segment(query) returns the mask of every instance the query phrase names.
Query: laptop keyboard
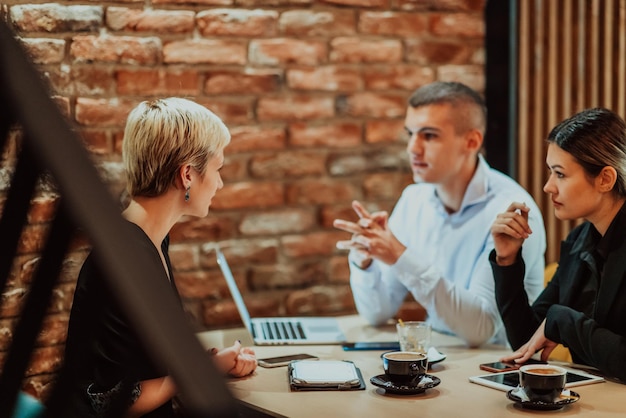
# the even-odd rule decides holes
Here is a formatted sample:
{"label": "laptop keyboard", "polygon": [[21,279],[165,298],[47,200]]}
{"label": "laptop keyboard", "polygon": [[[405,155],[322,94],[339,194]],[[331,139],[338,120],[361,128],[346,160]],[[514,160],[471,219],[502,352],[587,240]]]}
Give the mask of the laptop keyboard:
{"label": "laptop keyboard", "polygon": [[300,340],[306,338],[303,328],[300,322],[270,321],[266,321],[260,324],[264,338],[268,340]]}

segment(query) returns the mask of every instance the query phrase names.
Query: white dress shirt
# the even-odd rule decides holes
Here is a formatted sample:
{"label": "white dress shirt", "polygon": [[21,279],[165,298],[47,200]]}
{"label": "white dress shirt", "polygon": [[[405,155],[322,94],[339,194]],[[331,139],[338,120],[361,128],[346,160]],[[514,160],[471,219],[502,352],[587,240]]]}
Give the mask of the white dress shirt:
{"label": "white dress shirt", "polygon": [[526,267],[525,288],[531,303],[543,289],[544,254],[546,246],[545,231],[541,213],[533,199],[522,187],[509,177],[492,169],[480,155],[478,167],[468,186],[459,211],[452,214],[447,213],[432,184],[413,184],[406,188],[390,216],[389,226],[394,234],[407,248],[395,264],[390,266],[375,260],[365,271],[350,263],[352,291],[359,314],[373,325],[379,325],[394,317],[409,291],[428,312],[428,319],[434,330],[458,335],[472,347],[488,342],[506,344],[506,337],[495,301],[493,277],[488,256],[494,246],[490,228],[499,213],[504,212],[513,201],[524,202],[530,207],[529,222],[532,233],[524,243],[522,253]]}

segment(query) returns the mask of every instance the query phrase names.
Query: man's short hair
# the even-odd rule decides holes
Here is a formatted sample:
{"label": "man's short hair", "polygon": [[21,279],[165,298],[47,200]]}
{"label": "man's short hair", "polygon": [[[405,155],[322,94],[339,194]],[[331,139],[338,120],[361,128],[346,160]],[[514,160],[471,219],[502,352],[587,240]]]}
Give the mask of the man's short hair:
{"label": "man's short hair", "polygon": [[410,97],[408,102],[411,107],[416,108],[429,105],[438,104],[450,104],[460,113],[458,118],[455,119],[455,128],[457,133],[461,134],[473,129],[478,129],[484,135],[486,127],[487,111],[485,102],[481,95],[474,90],[464,84],[457,82],[451,82],[437,81],[423,86],[414,91]]}

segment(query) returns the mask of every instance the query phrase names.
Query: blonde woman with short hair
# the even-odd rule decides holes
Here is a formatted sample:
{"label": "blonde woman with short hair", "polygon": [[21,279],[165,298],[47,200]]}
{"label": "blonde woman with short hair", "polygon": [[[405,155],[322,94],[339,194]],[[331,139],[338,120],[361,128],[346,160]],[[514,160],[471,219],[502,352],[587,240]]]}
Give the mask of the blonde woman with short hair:
{"label": "blonde woman with short hair", "polygon": [[[177,295],[168,253],[170,228],[183,216],[207,217],[213,196],[223,187],[220,171],[224,162],[224,149],[230,141],[230,134],[226,126],[215,114],[195,102],[180,98],[168,98],[141,102],[128,116],[122,149],[130,202],[122,214],[129,223],[129,234],[138,247],[150,253],[154,261],[162,267],[163,275],[153,280],[168,280]],[[79,275],[73,303],[66,347],[66,361],[70,362],[78,383],[75,387],[71,406],[65,417],[96,417],[105,415],[120,402],[127,408],[125,416],[160,417],[175,417],[172,400],[177,392],[174,382],[156,365],[152,364],[121,310],[109,294],[94,258],[90,255],[86,260]],[[236,341],[233,346],[220,350],[211,350],[217,367],[226,374],[239,377],[252,373],[256,367],[256,358],[253,351]]]}

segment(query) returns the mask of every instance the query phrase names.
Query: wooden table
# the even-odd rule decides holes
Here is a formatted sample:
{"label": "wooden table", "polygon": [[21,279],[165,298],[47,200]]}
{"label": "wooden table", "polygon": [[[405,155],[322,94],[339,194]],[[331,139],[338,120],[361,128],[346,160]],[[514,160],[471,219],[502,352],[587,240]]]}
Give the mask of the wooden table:
{"label": "wooden table", "polygon": [[[254,347],[259,358],[298,353],[311,353],[328,360],[351,360],[359,367],[368,386],[363,391],[326,391],[292,392],[288,386],[287,367],[271,368],[259,368],[252,376],[240,379],[230,379],[228,385],[235,397],[243,403],[249,416],[300,417],[330,418],[335,417],[469,417],[497,418],[510,416],[527,417],[534,415],[601,417],[624,416],[626,412],[626,385],[609,381],[573,388],[580,396],[580,400],[557,411],[533,411],[519,408],[506,397],[506,392],[493,389],[469,382],[468,377],[485,373],[477,367],[481,363],[495,361],[511,350],[501,346],[492,346],[470,349],[457,338],[433,332],[433,345],[446,356],[446,360],[434,365],[429,373],[441,378],[441,385],[416,395],[400,395],[386,394],[384,390],[371,384],[370,378],[383,373],[380,355],[383,351],[344,351],[339,345],[311,346],[290,346]],[[397,339],[394,326],[370,327],[357,316],[339,317],[343,329],[349,341],[388,341]],[[205,347],[230,345],[237,339],[250,346],[252,341],[244,328],[231,330],[213,331],[197,334],[200,340]]]}

